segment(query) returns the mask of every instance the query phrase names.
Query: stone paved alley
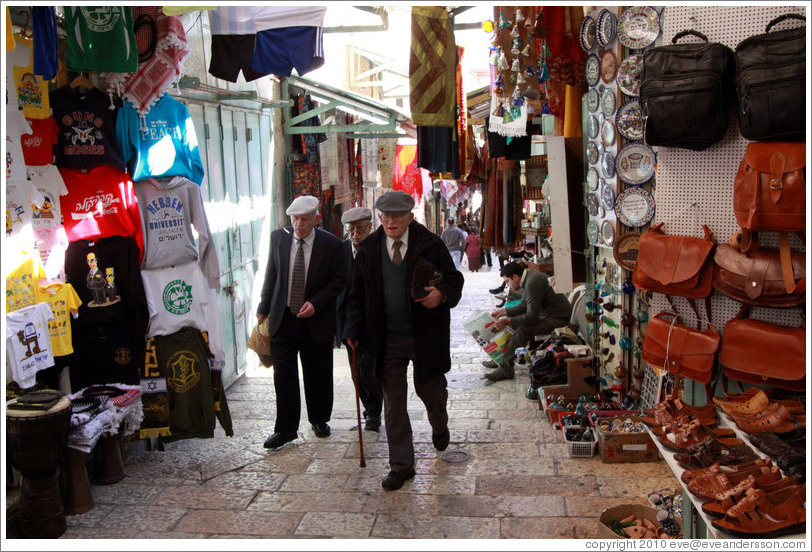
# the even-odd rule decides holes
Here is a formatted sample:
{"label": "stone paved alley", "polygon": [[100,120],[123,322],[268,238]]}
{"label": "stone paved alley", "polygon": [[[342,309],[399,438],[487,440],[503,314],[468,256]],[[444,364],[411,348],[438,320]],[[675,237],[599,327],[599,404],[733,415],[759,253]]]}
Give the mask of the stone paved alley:
{"label": "stone paved alley", "polygon": [[82,515],[68,516],[68,529],[62,538],[83,539],[116,538],[389,538],[510,539],[589,538],[596,536],[597,519],[604,508],[623,503],[645,504],[650,491],[679,487],[665,463],[602,464],[598,456],[589,459],[569,458],[561,433],[553,430],[537,404],[523,396],[529,382],[527,371],[517,371],[516,379],[489,384],[483,378],[482,355],[473,339],[464,332],[461,322],[478,308],[492,308],[496,302],[486,290],[500,283],[497,267],[477,273],[463,271],[466,279],[462,301],[452,312],[452,371],[448,374],[451,449],[468,452],[469,460],[455,464],[442,461],[431,443],[431,430],[410,382],[410,401],[417,456],[416,477],[398,491],[384,492],[379,482],[388,471],[385,433],[364,432],[365,469],[359,467],[358,433],[349,429],[356,424],[355,397],[345,350],[335,350],[335,399],[330,438],[316,439],[304,414],[296,443],[272,453],[261,446],[274,427],[274,391],[270,370],[253,368],[227,391],[236,434],[229,439],[218,427],[214,440],[195,439],[168,444],[165,451],[129,450],[124,459],[127,478],[114,485],[92,487],[96,507]]}

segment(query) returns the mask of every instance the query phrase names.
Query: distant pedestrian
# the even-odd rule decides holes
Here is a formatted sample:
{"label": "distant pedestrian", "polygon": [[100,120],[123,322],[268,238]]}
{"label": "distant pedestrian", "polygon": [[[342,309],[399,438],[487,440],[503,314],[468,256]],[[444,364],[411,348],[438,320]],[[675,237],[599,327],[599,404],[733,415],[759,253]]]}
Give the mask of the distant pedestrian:
{"label": "distant pedestrian", "polygon": [[447,218],[447,226],[441,235],[441,239],[445,244],[447,249],[450,253],[456,269],[459,270],[466,243],[465,241],[466,237],[464,232],[456,226],[454,218]]}
{"label": "distant pedestrian", "polygon": [[472,272],[478,272],[482,265],[482,258],[483,252],[481,248],[479,236],[476,229],[472,227],[469,231],[466,241],[466,246],[465,250],[468,260],[469,270]]}

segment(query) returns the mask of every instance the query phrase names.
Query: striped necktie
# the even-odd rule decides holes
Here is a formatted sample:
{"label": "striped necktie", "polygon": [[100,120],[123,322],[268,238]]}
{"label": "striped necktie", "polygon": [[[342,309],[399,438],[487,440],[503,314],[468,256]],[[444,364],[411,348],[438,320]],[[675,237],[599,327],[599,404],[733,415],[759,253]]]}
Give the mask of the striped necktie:
{"label": "striped necktie", "polygon": [[305,266],[303,245],[305,240],[301,238],[296,238],[298,246],[294,263],[291,283],[290,300],[290,308],[293,314],[298,314],[305,300]]}

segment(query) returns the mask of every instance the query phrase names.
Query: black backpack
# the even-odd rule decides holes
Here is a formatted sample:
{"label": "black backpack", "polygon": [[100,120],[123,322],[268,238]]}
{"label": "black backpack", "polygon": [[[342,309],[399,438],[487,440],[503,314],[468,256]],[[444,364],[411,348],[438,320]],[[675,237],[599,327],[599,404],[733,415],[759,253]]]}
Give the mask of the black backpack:
{"label": "black backpack", "polygon": [[[675,34],[671,44],[650,49],[644,53],[639,97],[644,121],[644,141],[650,145],[682,148],[700,152],[721,140],[727,131],[729,108],[733,92],[731,84],[734,66],[733,53],[729,47],[719,43],[709,43],[707,37],[698,31],[688,30]],[[706,42],[676,44],[677,40],[689,34],[698,37]]]}
{"label": "black backpack", "polygon": [[805,17],[797,14],[785,14],[773,20],[767,25],[765,33],[750,37],[740,42],[735,51],[735,81],[738,104],[737,115],[742,136],[748,140],[761,141],[804,141],[806,119],[805,26],[770,32],[773,26],[788,19],[799,19],[805,21]]}

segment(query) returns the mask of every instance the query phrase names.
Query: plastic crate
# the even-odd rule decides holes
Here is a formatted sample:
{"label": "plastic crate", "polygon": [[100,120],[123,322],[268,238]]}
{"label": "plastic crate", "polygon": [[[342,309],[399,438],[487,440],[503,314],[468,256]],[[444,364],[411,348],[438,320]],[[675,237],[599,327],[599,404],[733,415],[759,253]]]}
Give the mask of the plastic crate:
{"label": "plastic crate", "polygon": [[[569,457],[573,457],[590,458],[594,456],[598,444],[598,440],[592,441],[571,441],[566,439],[566,428],[562,428],[562,432],[567,446]],[[594,431],[593,432],[593,437],[597,438]]]}
{"label": "plastic crate", "polygon": [[567,416],[568,415],[573,415],[576,413],[573,411],[569,411],[563,410],[565,411],[553,410],[555,411],[552,411],[557,413],[555,422],[553,423],[557,423],[561,426],[563,426],[562,421],[563,417]]}
{"label": "plastic crate", "polygon": [[620,410],[612,411],[598,410],[593,411],[587,411],[587,416],[590,424],[594,429],[595,425],[595,421],[592,416],[593,413],[598,415],[596,419],[601,417],[612,418],[618,417],[624,419],[627,417],[636,415],[638,411],[632,410]]}

